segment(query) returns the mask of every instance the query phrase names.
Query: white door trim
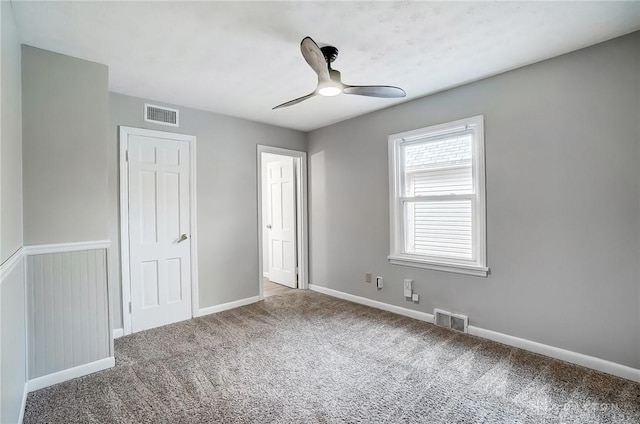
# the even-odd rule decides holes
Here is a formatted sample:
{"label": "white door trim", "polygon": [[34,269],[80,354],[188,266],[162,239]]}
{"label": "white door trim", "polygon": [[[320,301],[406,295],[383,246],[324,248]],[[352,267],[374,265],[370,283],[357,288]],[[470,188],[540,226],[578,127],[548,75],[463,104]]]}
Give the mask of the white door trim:
{"label": "white door trim", "polygon": [[131,284],[129,271],[130,265],[129,238],[129,178],[127,170],[127,161],[128,135],[135,135],[184,141],[189,142],[190,150],[190,225],[191,271],[191,314],[193,318],[199,309],[198,292],[197,231],[196,166],[196,137],[189,135],[130,127],[120,126],[119,134],[120,152],[119,158],[120,178],[120,226],[121,268],[122,312],[124,335],[131,334],[131,317],[128,306],[131,299],[130,294]]}
{"label": "white door trim", "polygon": [[308,289],[308,235],[307,202],[307,153],[300,151],[263,145],[257,145],[257,182],[258,212],[258,247],[259,270],[258,275],[259,297],[260,300],[264,299],[263,284],[264,267],[263,260],[263,234],[262,199],[262,153],[269,153],[292,157],[298,161],[299,166],[296,167],[296,203],[297,248],[298,276],[298,289]]}

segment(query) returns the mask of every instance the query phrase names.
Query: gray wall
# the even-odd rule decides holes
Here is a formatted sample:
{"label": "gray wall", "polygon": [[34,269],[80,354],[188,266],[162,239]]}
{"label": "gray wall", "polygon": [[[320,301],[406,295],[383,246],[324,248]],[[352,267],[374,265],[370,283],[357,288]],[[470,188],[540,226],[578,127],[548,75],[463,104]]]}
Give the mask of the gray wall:
{"label": "gray wall", "polygon": [[258,281],[257,186],[257,145],[261,144],[307,151],[304,133],[296,131],[203,111],[168,105],[180,109],[180,127],[176,128],[149,123],[143,120],[144,99],[110,93],[109,158],[109,237],[113,242],[109,260],[114,328],[122,327],[119,252],[119,235],[118,126],[128,126],[193,135],[197,137],[197,198],[199,298],[200,309],[258,295],[259,291]]}
{"label": "gray wall", "polygon": [[108,68],[103,65],[74,58],[23,45],[22,54],[23,113],[24,197],[24,236],[26,245],[100,240],[107,239],[107,144],[106,139],[108,120]]}
{"label": "gray wall", "polygon": [[107,302],[106,249],[94,250],[36,255],[27,257],[27,284],[29,352],[29,378],[32,379],[106,358],[110,356],[110,341]]}
{"label": "gray wall", "polygon": [[[640,32],[609,42],[311,132],[308,136],[310,164],[310,227],[311,283],[404,307],[432,313],[434,307],[467,314],[472,325],[609,360],[639,369],[640,365],[639,275],[640,237]],[[492,273],[486,278],[389,265],[389,220],[387,135],[481,114],[485,116],[488,262]],[[414,290],[422,296],[419,305],[403,300],[402,279],[414,278]],[[366,271],[385,277],[385,288],[381,291],[363,281]]]}
{"label": "gray wall", "polygon": [[21,105],[21,61],[20,46],[14,21],[10,2],[2,2],[1,55],[1,134],[0,155],[1,159],[0,192],[1,196],[0,225],[1,232],[0,243],[0,263],[3,262],[21,247],[23,243],[22,234],[23,227],[22,220],[23,211],[22,206],[22,128]]}
{"label": "gray wall", "polygon": [[21,404],[26,377],[26,338],[24,284],[24,264],[21,259],[12,270],[8,270],[6,260],[22,246],[22,146],[21,91],[21,58],[20,45],[10,2],[4,1],[0,3],[1,53],[0,92],[1,103],[0,130],[0,263],[5,264],[0,269],[0,327],[0,423],[16,423],[21,412]]}

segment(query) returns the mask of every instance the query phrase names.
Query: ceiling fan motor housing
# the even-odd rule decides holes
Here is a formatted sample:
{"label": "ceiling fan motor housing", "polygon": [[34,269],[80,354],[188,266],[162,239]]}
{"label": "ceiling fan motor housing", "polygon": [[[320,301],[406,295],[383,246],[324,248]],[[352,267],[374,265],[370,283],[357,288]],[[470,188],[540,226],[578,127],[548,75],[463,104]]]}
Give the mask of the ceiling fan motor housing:
{"label": "ceiling fan motor housing", "polygon": [[320,48],[328,64],[334,62],[338,55],[338,50],[336,47],[330,46],[325,46]]}

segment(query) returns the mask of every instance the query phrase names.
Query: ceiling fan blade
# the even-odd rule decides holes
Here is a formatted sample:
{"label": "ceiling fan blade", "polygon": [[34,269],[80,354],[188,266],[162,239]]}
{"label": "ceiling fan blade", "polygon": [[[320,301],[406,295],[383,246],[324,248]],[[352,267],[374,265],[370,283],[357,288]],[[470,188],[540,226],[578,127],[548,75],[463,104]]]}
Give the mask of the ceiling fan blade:
{"label": "ceiling fan blade", "polygon": [[364,96],[384,98],[400,98],[406,96],[406,92],[402,89],[398,87],[390,86],[345,86],[343,92],[346,94],[360,95]]}
{"label": "ceiling fan blade", "polygon": [[317,74],[320,81],[326,81],[330,79],[327,62],[319,46],[309,37],[305,37],[302,41],[300,47],[303,56],[309,65]]}
{"label": "ceiling fan blade", "polygon": [[316,95],[315,91],[305,96],[292,100],[276,106],[271,109],[273,110],[290,106],[297,104],[312,97]]}

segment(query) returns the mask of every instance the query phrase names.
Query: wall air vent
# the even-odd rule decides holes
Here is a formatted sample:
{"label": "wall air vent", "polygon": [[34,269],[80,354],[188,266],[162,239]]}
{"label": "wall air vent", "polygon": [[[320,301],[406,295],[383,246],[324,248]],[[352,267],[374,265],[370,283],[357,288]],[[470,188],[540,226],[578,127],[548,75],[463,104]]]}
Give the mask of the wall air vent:
{"label": "wall air vent", "polygon": [[175,109],[172,109],[151,104],[145,103],[144,120],[150,122],[162,125],[167,125],[177,127],[179,126],[179,111]]}
{"label": "wall air vent", "polygon": [[441,326],[460,332],[467,333],[468,331],[468,317],[463,315],[455,314],[450,313],[450,312],[438,309],[434,309],[434,314],[435,324]]}

